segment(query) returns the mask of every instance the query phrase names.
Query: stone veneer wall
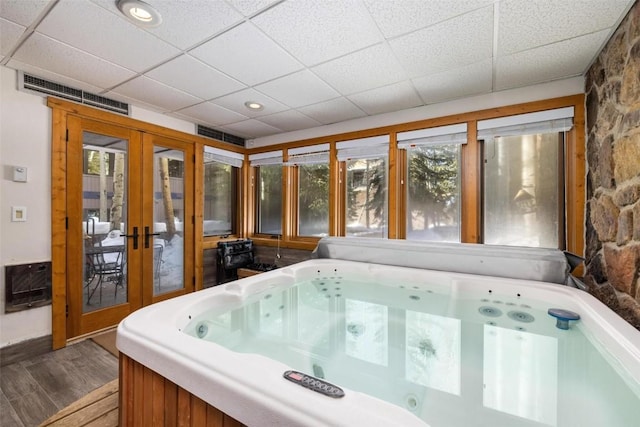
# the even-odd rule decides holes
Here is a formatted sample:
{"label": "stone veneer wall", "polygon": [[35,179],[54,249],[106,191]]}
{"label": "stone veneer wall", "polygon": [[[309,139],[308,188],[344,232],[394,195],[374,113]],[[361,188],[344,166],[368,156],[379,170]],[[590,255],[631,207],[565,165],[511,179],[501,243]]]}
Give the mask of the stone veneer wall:
{"label": "stone veneer wall", "polygon": [[586,77],[587,141],[587,159],[588,163],[586,221],[586,273],[584,279],[592,293],[616,311],[636,328],[640,329],[640,96],[640,2],[636,2],[628,14],[589,70]]}

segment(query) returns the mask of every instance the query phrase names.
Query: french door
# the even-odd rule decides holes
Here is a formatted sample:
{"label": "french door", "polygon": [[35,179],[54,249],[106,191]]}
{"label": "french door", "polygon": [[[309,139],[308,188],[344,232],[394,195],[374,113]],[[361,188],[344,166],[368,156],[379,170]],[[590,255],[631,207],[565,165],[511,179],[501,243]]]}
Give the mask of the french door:
{"label": "french door", "polygon": [[79,336],[115,325],[130,313],[143,306],[193,290],[193,160],[193,146],[189,143],[156,136],[119,126],[74,116],[68,116],[67,171],[67,338]]}

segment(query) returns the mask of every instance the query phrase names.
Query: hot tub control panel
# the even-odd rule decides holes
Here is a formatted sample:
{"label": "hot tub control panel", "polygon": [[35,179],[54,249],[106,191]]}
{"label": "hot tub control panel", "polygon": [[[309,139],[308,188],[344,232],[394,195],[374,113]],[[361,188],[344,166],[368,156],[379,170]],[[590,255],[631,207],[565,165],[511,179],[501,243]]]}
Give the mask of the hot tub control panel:
{"label": "hot tub control panel", "polygon": [[288,370],[284,372],[283,376],[288,380],[309,389],[333,398],[339,398],[344,397],[345,393],[341,388],[327,382],[300,372]]}

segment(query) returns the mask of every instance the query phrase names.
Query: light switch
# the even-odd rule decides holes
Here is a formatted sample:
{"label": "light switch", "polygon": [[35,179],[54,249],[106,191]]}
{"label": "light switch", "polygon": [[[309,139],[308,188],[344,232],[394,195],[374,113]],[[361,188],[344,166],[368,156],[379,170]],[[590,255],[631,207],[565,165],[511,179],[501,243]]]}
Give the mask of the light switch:
{"label": "light switch", "polygon": [[18,166],[14,166],[13,171],[13,181],[16,182],[27,182],[27,169],[26,167]]}

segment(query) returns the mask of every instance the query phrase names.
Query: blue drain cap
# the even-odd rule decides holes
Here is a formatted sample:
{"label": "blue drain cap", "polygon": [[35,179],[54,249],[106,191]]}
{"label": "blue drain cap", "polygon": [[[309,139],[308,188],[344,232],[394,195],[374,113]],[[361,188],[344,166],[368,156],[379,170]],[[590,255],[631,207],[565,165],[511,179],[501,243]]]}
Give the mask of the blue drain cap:
{"label": "blue drain cap", "polygon": [[557,308],[552,308],[548,310],[548,314],[553,317],[557,319],[556,327],[560,329],[567,330],[569,329],[569,321],[575,321],[580,319],[580,315],[574,312],[568,310]]}

